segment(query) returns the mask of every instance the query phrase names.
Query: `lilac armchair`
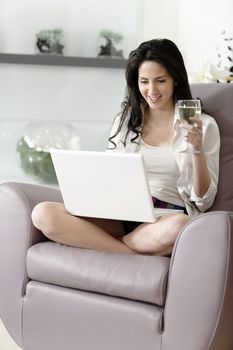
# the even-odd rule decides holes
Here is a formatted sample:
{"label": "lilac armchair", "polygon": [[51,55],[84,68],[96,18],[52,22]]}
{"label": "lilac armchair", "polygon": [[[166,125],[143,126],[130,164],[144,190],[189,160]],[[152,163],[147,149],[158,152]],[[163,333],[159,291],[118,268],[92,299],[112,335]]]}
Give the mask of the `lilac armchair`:
{"label": "lilac armchair", "polygon": [[198,84],[192,86],[193,97],[201,97],[206,111],[215,118],[219,126],[222,139],[220,161],[220,179],[218,193],[214,204],[210,211],[192,220],[181,232],[176,242],[171,259],[165,257],[119,254],[69,247],[49,241],[32,225],[30,215],[35,204],[45,200],[62,201],[59,191],[32,185],[16,183],[5,183],[0,186],[0,317],[14,340],[24,350],[187,350],[233,350],[233,184],[233,84]]}

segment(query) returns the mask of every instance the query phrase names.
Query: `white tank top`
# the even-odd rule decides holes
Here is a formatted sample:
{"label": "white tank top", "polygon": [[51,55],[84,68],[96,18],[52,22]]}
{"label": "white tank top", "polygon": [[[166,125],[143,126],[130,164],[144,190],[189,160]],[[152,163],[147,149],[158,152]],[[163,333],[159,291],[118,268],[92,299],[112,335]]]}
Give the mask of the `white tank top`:
{"label": "white tank top", "polygon": [[180,173],[172,152],[172,148],[169,146],[165,147],[161,147],[151,146],[147,144],[141,139],[140,146],[140,153],[143,154],[145,166],[148,178],[151,195],[161,200],[174,204],[181,206],[184,206],[184,203],[179,194],[177,188],[177,183]]}

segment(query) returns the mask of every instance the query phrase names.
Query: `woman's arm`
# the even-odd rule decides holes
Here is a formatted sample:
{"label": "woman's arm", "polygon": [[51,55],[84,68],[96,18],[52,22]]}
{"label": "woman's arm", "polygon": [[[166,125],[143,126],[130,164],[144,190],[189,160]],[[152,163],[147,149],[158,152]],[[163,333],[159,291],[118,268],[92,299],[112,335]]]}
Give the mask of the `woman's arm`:
{"label": "woman's arm", "polygon": [[194,191],[197,196],[201,198],[205,195],[210,185],[211,181],[211,179],[207,165],[205,155],[203,149],[202,150],[201,148],[200,153],[195,153],[192,155],[193,171],[193,185]]}
{"label": "woman's arm", "polygon": [[[220,138],[218,127],[215,120],[210,116],[203,114],[201,118],[195,119],[194,127],[190,130],[186,130],[185,139],[191,146],[189,147],[193,149],[193,154],[190,154],[192,165],[192,172],[189,173],[188,166],[187,172],[184,171],[189,178],[190,184],[191,185],[189,198],[190,202],[194,202],[199,211],[206,211],[213,203],[217,190],[219,170],[219,160]],[[184,128],[184,125],[180,124],[179,127]]]}
{"label": "woman's arm", "polygon": [[[192,145],[194,153],[192,154],[193,176],[193,187],[191,196],[191,200],[194,200],[197,206],[201,208],[205,201],[210,199],[213,201],[217,191],[217,187],[219,171],[219,160],[220,138],[218,127],[214,119],[206,115],[202,115],[202,118],[194,118],[194,128],[187,136],[187,141]],[[204,201],[202,204],[202,198]]]}
{"label": "woman's arm", "polygon": [[193,151],[192,157],[193,171],[193,188],[196,195],[201,198],[205,195],[209,187],[211,182],[211,178],[207,164],[205,153],[203,147],[203,137],[202,118],[192,118],[194,125],[191,131],[187,131],[186,138],[188,142],[192,145]]}

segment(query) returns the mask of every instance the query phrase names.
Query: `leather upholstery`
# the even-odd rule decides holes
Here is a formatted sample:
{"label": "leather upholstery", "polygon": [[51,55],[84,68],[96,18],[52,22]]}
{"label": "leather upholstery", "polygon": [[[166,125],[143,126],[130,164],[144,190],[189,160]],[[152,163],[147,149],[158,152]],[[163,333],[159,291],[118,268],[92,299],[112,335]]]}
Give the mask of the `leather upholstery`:
{"label": "leather upholstery", "polygon": [[1,186],[0,193],[0,282],[0,315],[6,327],[19,346],[23,344],[22,323],[23,297],[25,293],[25,288],[28,281],[28,277],[26,273],[26,256],[29,247],[45,239],[41,232],[31,225],[31,211],[36,204],[49,198],[54,201],[61,201],[61,196],[60,192],[52,189],[43,188],[43,191],[37,186],[26,184],[6,183]]}
{"label": "leather upholstery", "polygon": [[167,278],[170,263],[170,259],[165,257],[136,255],[132,256],[126,254],[103,252],[93,250],[74,248],[56,243],[48,242],[43,242],[33,246],[28,250],[27,263],[27,272],[30,279],[60,286],[96,292],[130,299],[143,301],[163,306],[165,301]]}
{"label": "leather upholstery", "polygon": [[[166,330],[163,339],[163,350],[172,349],[186,349],[191,350],[204,349],[213,350],[232,349],[233,341],[232,331],[233,321],[233,285],[232,280],[233,272],[232,268],[233,254],[233,249],[232,237],[233,233],[232,220],[233,216],[222,212],[211,212],[196,218],[188,225],[183,230],[176,243],[172,256],[165,313],[164,316],[164,326]],[[182,334],[182,337],[177,337],[176,334]]]}
{"label": "leather upholstery", "polygon": [[218,192],[213,205],[210,210],[220,210],[233,211],[233,188],[232,184],[233,164],[233,84],[193,84],[191,87],[192,95],[195,97],[201,97],[205,112],[215,118],[219,128],[221,138],[220,159],[220,168]]}
{"label": "leather upholstery", "polygon": [[132,301],[127,299],[111,297],[97,293],[92,293],[80,291],[69,288],[63,288],[49,284],[32,281],[28,283],[23,316],[24,338],[24,350],[117,350],[121,349],[128,350],[160,349],[161,337],[160,325],[163,309],[147,303]]}

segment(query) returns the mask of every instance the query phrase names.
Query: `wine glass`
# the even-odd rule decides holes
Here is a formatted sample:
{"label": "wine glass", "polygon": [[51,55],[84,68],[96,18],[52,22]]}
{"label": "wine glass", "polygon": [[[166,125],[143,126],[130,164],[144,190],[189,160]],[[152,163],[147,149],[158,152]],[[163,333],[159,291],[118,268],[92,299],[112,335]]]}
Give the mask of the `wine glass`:
{"label": "wine glass", "polygon": [[[177,107],[179,118],[182,123],[187,130],[191,130],[195,124],[195,122],[190,118],[199,117],[201,116],[201,101],[198,99],[189,99],[185,100],[178,100],[177,105]],[[196,151],[191,148],[190,147],[189,142],[186,149],[183,152],[199,153],[199,151]]]}

